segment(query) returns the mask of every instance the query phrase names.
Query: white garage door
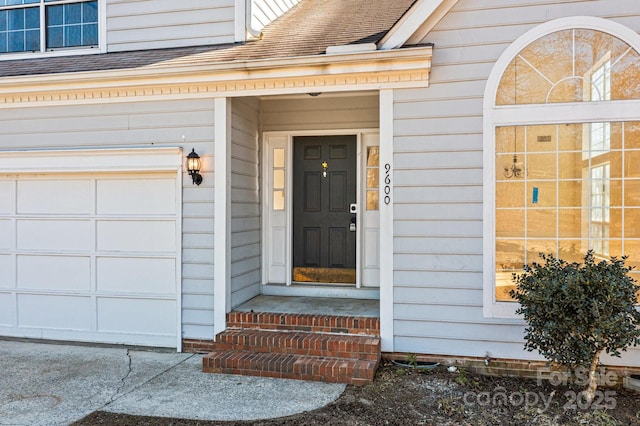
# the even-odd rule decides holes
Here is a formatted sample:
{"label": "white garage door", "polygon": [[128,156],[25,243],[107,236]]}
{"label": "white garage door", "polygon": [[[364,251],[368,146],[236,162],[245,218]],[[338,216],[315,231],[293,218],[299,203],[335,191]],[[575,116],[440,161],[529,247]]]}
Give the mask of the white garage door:
{"label": "white garage door", "polygon": [[0,176],[0,335],[54,339],[176,347],[178,319],[178,260],[179,236],[177,227],[180,209],[177,194],[177,181],[175,173],[136,173],[12,175]]}

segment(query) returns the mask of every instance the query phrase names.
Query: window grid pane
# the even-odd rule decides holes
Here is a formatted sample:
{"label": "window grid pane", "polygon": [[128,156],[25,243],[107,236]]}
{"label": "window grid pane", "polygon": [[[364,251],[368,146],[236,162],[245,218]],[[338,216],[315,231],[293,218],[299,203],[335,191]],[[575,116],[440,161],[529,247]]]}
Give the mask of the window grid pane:
{"label": "window grid pane", "polygon": [[272,187],[273,198],[272,196],[273,210],[280,211],[285,210],[285,189],[286,181],[285,158],[285,148],[274,148],[273,153]]}
{"label": "window grid pane", "polygon": [[[537,261],[539,252],[551,253],[570,262],[583,260],[586,250],[593,250],[598,257],[620,256],[624,254],[640,256],[640,217],[640,173],[631,164],[629,157],[640,160],[640,149],[636,140],[640,127],[638,122],[619,123],[585,123],[538,126],[510,126],[496,128],[495,236],[496,240],[496,281],[495,297],[497,301],[511,301],[508,290],[513,288],[512,274],[522,271],[522,265]],[[524,172],[519,176],[502,173],[502,169],[511,167],[513,155],[508,154],[510,146]],[[554,145],[552,152],[548,146],[557,138],[563,142]],[[597,128],[598,139],[593,138],[593,127]],[[613,143],[620,150],[608,150]],[[513,136],[523,137],[514,142]],[[628,142],[633,148],[625,149]]]}
{"label": "window grid pane", "polygon": [[97,18],[97,1],[88,1],[88,2],[64,4],[52,5],[46,7],[47,23],[47,48],[58,48],[97,45]]}
{"label": "window grid pane", "polygon": [[[37,51],[43,50],[40,43],[41,33],[44,27],[47,48],[56,48],[90,46],[98,46],[98,0],[87,1],[77,0],[71,0],[56,4],[47,5],[50,0],[0,0],[0,53],[5,53]],[[40,17],[42,8],[45,8],[45,20],[42,29]]]}

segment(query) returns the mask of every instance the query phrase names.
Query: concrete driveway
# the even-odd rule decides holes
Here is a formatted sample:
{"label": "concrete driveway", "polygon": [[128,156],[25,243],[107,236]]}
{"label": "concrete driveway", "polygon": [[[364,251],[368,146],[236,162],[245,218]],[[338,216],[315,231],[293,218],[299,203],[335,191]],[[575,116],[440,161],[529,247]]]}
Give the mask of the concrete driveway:
{"label": "concrete driveway", "polygon": [[344,385],[293,380],[210,374],[201,373],[202,356],[182,353],[138,350],[122,348],[36,343],[0,339],[0,425],[67,425],[97,410],[129,414],[203,420],[254,420],[285,416],[322,407],[338,398],[344,390]]}

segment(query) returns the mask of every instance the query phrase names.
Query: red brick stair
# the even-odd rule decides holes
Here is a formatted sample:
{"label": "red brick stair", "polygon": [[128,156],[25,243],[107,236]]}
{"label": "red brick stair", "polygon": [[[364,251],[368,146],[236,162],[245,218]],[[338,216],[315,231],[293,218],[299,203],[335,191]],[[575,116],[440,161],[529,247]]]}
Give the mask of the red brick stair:
{"label": "red brick stair", "polygon": [[211,352],[203,358],[203,372],[235,374],[356,384],[364,384],[372,381],[380,359],[379,319],[371,317],[353,317],[325,315],[238,312],[233,312],[227,315],[227,330],[217,335]]}

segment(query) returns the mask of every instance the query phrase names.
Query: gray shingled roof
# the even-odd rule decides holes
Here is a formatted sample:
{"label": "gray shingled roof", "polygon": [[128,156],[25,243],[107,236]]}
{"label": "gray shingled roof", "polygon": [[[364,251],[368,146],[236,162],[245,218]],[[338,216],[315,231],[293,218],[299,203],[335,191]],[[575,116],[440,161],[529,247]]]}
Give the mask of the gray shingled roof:
{"label": "gray shingled roof", "polygon": [[302,0],[287,13],[263,29],[263,39],[243,44],[233,44],[109,53],[105,54],[0,61],[0,77],[139,68],[144,67],[162,67],[176,65],[196,65],[200,64],[319,55],[323,55],[327,47],[340,45],[378,42],[416,0]]}

